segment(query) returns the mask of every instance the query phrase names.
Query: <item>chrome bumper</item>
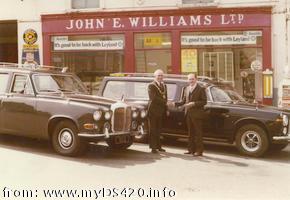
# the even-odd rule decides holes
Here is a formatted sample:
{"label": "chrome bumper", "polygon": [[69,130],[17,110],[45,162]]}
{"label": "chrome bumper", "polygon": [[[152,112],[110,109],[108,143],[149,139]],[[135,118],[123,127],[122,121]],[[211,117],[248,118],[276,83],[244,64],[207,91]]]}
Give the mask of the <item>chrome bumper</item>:
{"label": "chrome bumper", "polygon": [[136,135],[141,135],[148,134],[142,129],[143,130],[134,131],[118,132],[110,132],[106,129],[104,132],[104,133],[99,134],[93,133],[79,133],[78,135],[79,137],[92,138],[106,138],[106,139],[114,136],[127,135],[135,136]]}
{"label": "chrome bumper", "polygon": [[286,135],[288,136],[273,136],[273,140],[276,141],[286,141],[290,142],[290,135]]}

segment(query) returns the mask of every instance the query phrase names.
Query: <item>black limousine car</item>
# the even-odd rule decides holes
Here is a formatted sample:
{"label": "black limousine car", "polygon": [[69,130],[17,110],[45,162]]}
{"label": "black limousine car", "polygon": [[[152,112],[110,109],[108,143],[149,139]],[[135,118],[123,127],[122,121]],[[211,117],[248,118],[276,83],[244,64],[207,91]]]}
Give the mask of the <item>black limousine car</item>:
{"label": "black limousine car", "polygon": [[[219,85],[204,77],[199,79],[199,84],[206,88],[207,99],[208,101],[205,107],[205,117],[203,125],[204,135],[204,141],[224,142],[236,145],[241,153],[251,156],[262,156],[268,149],[281,150],[287,146],[290,140],[289,119],[289,111],[279,109],[275,107],[249,103],[235,91],[225,85]],[[125,74],[115,74],[112,76],[108,76],[104,78],[99,91],[99,95],[109,98],[117,99],[124,98],[127,103],[142,105],[146,108],[148,100],[147,86],[153,79],[153,77],[147,77],[143,75]],[[187,138],[187,129],[184,117],[184,111],[177,108],[170,108],[170,115],[164,119],[162,135],[166,139],[183,138]],[[174,75],[166,76],[164,80],[167,86],[169,101],[177,102],[181,99],[184,87],[187,86],[187,80]],[[138,136],[137,140],[145,139]]]}
{"label": "black limousine car", "polygon": [[6,63],[0,63],[0,133],[50,140],[55,151],[66,156],[75,156],[83,153],[87,146],[88,142],[106,141],[110,147],[118,149],[123,149],[128,147],[132,144],[134,135],[140,133],[134,129],[139,125],[132,118],[139,112],[137,108],[134,108],[123,102],[101,97],[88,95],[84,86],[80,80],[73,74],[65,72],[58,68],[49,66],[31,66]]}

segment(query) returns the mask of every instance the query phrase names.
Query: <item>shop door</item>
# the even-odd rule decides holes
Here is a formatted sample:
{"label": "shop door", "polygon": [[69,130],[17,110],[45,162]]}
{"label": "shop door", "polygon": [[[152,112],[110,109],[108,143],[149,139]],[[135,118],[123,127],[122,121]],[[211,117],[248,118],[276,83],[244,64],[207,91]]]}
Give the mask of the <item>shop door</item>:
{"label": "shop door", "polygon": [[229,51],[224,51],[226,52],[204,52],[203,55],[203,61],[202,72],[200,73],[202,76],[206,76],[211,78],[215,78],[219,80],[223,80],[228,82],[232,84],[233,87],[234,85],[234,71],[233,56],[233,52]]}

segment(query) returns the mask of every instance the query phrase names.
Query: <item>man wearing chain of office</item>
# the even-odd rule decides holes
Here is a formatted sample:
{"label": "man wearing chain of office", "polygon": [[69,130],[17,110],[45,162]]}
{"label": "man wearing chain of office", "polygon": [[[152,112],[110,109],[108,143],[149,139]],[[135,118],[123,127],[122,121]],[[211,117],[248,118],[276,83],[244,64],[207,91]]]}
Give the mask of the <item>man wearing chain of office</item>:
{"label": "man wearing chain of office", "polygon": [[167,108],[167,88],[163,81],[163,71],[159,69],[157,69],[154,73],[154,81],[149,84],[148,86],[149,102],[148,107],[149,129],[149,146],[151,149],[151,153],[165,152],[161,145],[160,138],[160,134],[163,120],[166,115],[169,115],[169,112]]}

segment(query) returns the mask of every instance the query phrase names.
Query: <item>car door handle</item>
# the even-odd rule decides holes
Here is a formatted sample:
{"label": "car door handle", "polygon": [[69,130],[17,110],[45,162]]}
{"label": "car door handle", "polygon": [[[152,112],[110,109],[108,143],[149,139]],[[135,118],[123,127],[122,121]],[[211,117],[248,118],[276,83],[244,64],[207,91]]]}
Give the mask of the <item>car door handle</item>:
{"label": "car door handle", "polygon": [[225,118],[226,118],[230,117],[230,115],[225,113],[220,114]]}

